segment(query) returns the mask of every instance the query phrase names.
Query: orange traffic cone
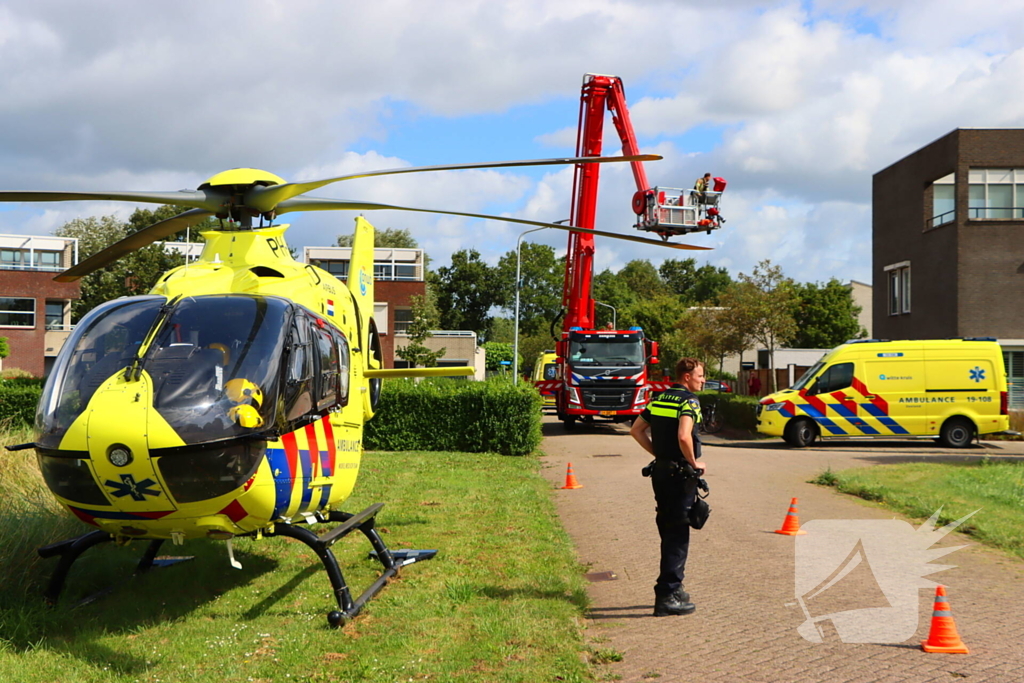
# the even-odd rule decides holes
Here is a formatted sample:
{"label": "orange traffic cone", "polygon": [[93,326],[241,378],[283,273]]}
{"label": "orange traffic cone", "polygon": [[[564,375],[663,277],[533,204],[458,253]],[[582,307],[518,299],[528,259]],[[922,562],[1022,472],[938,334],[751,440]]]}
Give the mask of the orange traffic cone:
{"label": "orange traffic cone", "polygon": [[806,531],[801,530],[797,510],[797,498],[793,497],[791,501],[788,511],[781,529],[774,531],[778,534],[789,535],[801,535],[806,534]]}
{"label": "orange traffic cone", "polygon": [[561,489],[578,489],[583,487],[577,480],[573,472],[572,464],[568,463],[565,485]]}
{"label": "orange traffic cone", "polygon": [[922,642],[922,648],[925,652],[934,653],[954,653],[969,654],[969,650],[959,637],[947,600],[944,586],[938,585],[936,589],[930,632],[927,640]]}

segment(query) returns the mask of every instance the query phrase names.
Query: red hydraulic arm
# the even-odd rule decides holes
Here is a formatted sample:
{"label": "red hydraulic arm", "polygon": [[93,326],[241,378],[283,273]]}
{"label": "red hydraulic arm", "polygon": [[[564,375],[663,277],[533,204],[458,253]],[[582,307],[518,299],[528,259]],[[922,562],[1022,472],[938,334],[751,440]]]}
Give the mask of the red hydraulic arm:
{"label": "red hydraulic arm", "polygon": [[[640,154],[630,120],[621,79],[615,76],[586,74],[582,88],[576,154],[580,157],[601,155],[605,110],[611,111],[613,123],[619,135],[624,156]],[[562,305],[566,312],[563,322],[563,332],[575,326],[587,330],[594,329],[595,320],[592,293],[594,236],[583,232],[569,233]],[[572,199],[571,222],[573,226],[594,230],[595,224],[600,164],[578,164],[575,168]],[[638,192],[646,192],[649,187],[642,162],[631,162]]]}

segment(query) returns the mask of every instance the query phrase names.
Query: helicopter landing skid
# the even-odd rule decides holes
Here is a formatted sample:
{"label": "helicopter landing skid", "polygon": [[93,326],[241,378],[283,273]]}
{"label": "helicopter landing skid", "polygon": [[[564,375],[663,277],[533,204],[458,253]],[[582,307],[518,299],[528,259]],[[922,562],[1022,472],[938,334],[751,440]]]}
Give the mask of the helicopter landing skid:
{"label": "helicopter landing skid", "polygon": [[[310,547],[320,558],[329,577],[339,608],[330,612],[327,616],[330,627],[340,628],[357,615],[369,600],[374,597],[403,566],[434,557],[438,550],[389,550],[375,528],[375,516],[385,504],[377,503],[356,514],[332,510],[326,515],[317,512],[310,521],[319,523],[340,522],[340,525],[320,535],[291,523],[276,523],[273,532],[263,534],[267,536],[285,536],[299,541]],[[384,569],[380,577],[354,601],[330,546],[356,529],[362,532],[372,544],[374,551],[371,555],[380,561]]]}
{"label": "helicopter landing skid", "polygon": [[[44,559],[59,555],[60,559],[51,577],[44,594],[45,601],[51,606],[56,605],[72,565],[85,551],[94,546],[114,539],[109,533],[97,530],[69,539],[38,548],[37,552]],[[136,574],[144,572],[153,567],[162,567],[193,559],[192,557],[157,557],[156,554],[163,541],[162,539],[151,540],[136,569]],[[75,604],[74,608],[92,602],[113,590],[106,589]]]}

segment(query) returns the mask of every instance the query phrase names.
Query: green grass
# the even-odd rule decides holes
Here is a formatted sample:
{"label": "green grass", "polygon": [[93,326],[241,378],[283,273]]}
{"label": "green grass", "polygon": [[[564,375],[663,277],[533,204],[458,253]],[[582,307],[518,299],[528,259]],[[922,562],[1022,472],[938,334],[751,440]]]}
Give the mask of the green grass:
{"label": "green grass", "polygon": [[[582,568],[576,563],[569,539],[559,524],[536,459],[460,453],[368,453],[356,494],[344,507],[354,512],[379,500],[386,503],[377,524],[390,548],[439,548],[438,558],[405,568],[344,630],[328,630],[325,615],[333,606],[329,582],[314,554],[305,545],[283,538],[236,540],[235,551],[243,570],[230,569],[223,543],[194,541],[182,547],[164,546],[162,554],[197,555],[196,560],[129,578],[143,546],[103,544],[85,553],[73,569],[58,609],[43,608],[39,591],[57,560],[34,560],[34,547],[57,537],[89,531],[53,506],[25,451],[4,454],[0,462],[17,463],[19,476],[0,477],[0,529],[23,529],[16,546],[0,545],[0,566],[5,584],[0,599],[0,681],[140,682],[181,681],[582,681],[594,679],[582,637],[582,619],[587,600]],[[349,584],[357,594],[377,577],[379,564],[366,558],[371,546],[358,533],[333,546]],[[71,609],[82,597],[112,586],[113,592],[95,602]]]}
{"label": "green grass", "polygon": [[984,542],[1024,558],[1024,463],[982,461],[975,464],[917,463],[885,465],[834,472],[828,469],[811,482],[836,487],[839,491],[877,502],[912,517],[926,519],[941,507],[940,523],[946,524],[976,510],[981,510],[957,529]]}

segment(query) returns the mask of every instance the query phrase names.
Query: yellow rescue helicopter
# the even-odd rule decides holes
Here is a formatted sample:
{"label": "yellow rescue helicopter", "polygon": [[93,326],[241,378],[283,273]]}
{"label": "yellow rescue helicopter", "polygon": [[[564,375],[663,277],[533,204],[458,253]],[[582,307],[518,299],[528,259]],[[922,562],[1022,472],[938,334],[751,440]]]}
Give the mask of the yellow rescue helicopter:
{"label": "yellow rescue helicopter", "polygon": [[[62,348],[46,381],[37,413],[37,441],[11,448],[35,448],[45,482],[66,509],[97,530],[39,549],[43,557],[60,556],[44,597],[56,604],[71,566],[85,550],[104,542],[148,541],[137,570],[153,567],[162,542],[203,538],[227,541],[230,564],[239,567],[230,547],[234,536],[286,536],[308,545],[320,557],[338,602],[327,618],[335,628],[355,616],[402,566],[432,557],[437,551],[390,551],[373,526],[382,502],[354,514],[340,510],[355,486],[362,454],[363,424],[373,416],[383,378],[472,373],[471,368],[384,369],[378,332],[373,321],[374,228],[362,217],[357,218],[348,278],[344,283],[322,269],[293,260],[284,238],[287,225],[274,225],[277,216],[298,211],[395,209],[482,218],[568,230],[574,227],[512,218],[305,196],[310,191],[345,179],[428,171],[660,159],[646,154],[632,157],[578,158],[399,168],[291,184],[266,171],[244,168],[219,173],[191,192],[0,192],[0,202],[115,200],[191,207],[188,211],[135,233],[57,276],[61,282],[80,278],[133,251],[215,216],[220,228],[203,232],[206,243],[198,261],[163,273],[149,294],[107,301],[84,316]],[[369,539],[384,569],[378,580],[354,599],[330,546],[357,528]],[[701,248],[593,230],[609,237],[678,248]],[[312,524],[336,524],[320,534],[309,529]]]}

